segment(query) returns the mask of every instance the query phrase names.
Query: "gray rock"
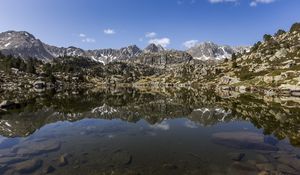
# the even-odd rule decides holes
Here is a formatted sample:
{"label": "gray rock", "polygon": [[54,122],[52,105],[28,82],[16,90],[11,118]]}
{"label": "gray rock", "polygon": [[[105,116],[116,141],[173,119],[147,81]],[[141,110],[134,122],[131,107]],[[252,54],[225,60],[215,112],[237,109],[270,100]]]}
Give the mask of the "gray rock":
{"label": "gray rock", "polygon": [[68,164],[67,154],[64,154],[59,157],[59,163],[58,161],[59,166],[64,166]]}
{"label": "gray rock", "polygon": [[132,162],[133,157],[132,157],[131,153],[130,155],[129,152],[121,150],[120,148],[119,150],[117,150],[114,152],[113,153],[111,157],[112,162],[113,164],[122,165],[130,165]]}

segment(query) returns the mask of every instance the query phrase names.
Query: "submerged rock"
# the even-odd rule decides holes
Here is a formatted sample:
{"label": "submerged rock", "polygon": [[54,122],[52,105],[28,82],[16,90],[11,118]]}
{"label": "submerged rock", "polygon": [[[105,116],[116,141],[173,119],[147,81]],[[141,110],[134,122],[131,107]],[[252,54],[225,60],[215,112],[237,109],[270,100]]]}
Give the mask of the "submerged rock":
{"label": "submerged rock", "polygon": [[271,163],[258,163],[260,164],[256,164],[256,166],[259,170],[264,171],[274,171],[275,170],[275,166]]}
{"label": "submerged rock", "polygon": [[35,171],[41,167],[43,163],[43,161],[39,159],[32,159],[34,160],[30,160],[15,164],[14,164],[13,168],[16,172],[23,173],[31,173]]}
{"label": "submerged rock", "polygon": [[0,164],[3,165],[7,165],[15,163],[20,162],[27,160],[28,160],[28,158],[20,157],[1,157],[0,160]]}
{"label": "submerged rock", "polygon": [[279,142],[278,141],[276,138],[269,136],[265,136],[264,138],[264,142],[268,144],[275,145]]}
{"label": "submerged rock", "polygon": [[112,158],[111,156],[112,162],[110,163],[113,163],[115,165],[128,165],[132,163],[132,159],[133,159],[131,154],[129,152],[121,150],[120,148],[118,151],[117,149],[114,153],[113,151]]}
{"label": "submerged rock", "polygon": [[59,163],[58,161],[59,166],[64,166],[68,164],[67,154],[64,154],[59,157]]}
{"label": "submerged rock", "polygon": [[55,151],[59,149],[60,147],[60,142],[52,140],[48,140],[44,141],[37,142],[33,141],[27,141],[19,146],[19,145],[16,147],[14,149],[18,155],[36,155],[49,152]]}
{"label": "submerged rock", "polygon": [[48,174],[54,172],[56,169],[52,166],[50,165],[46,167],[43,171],[44,174]]}
{"label": "submerged rock", "polygon": [[279,149],[273,145],[264,142],[264,135],[258,133],[250,132],[219,132],[221,133],[217,133],[213,134],[212,141],[215,143],[222,145],[239,149],[245,149],[264,150],[268,150],[275,151]]}
{"label": "submerged rock", "polygon": [[257,175],[258,173],[257,168],[253,165],[248,163],[234,162],[229,168],[229,174],[233,174],[250,175]]}

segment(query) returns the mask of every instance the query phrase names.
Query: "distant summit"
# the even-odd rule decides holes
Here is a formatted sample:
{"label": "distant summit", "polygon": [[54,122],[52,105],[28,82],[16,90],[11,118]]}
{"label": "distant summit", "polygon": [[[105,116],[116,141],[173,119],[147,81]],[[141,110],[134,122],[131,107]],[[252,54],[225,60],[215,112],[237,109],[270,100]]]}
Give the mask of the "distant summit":
{"label": "distant summit", "polygon": [[144,52],[149,53],[149,52],[154,53],[156,53],[161,52],[165,50],[161,45],[157,45],[153,43],[149,44],[144,50]]}
{"label": "distant summit", "polygon": [[205,42],[198,44],[191,48],[187,50],[188,53],[192,55],[194,59],[203,60],[221,60],[227,58],[231,58],[231,55],[234,53],[246,51],[249,51],[250,47],[233,47],[226,45],[219,45],[212,42]]}

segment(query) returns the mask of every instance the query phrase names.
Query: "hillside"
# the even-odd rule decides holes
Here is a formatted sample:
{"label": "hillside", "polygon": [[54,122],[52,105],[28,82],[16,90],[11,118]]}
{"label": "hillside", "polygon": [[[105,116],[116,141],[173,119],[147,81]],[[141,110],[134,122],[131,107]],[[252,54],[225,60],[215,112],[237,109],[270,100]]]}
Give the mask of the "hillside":
{"label": "hillside", "polygon": [[295,23],[288,32],[279,29],[273,36],[267,34],[263,36],[263,41],[259,41],[251,48],[250,52],[243,54],[234,54],[231,60],[226,60],[217,66],[220,71],[220,73],[215,80],[220,85],[245,88],[256,88],[273,89],[281,91],[288,90],[300,90],[300,77],[299,79],[300,71],[300,23]]}

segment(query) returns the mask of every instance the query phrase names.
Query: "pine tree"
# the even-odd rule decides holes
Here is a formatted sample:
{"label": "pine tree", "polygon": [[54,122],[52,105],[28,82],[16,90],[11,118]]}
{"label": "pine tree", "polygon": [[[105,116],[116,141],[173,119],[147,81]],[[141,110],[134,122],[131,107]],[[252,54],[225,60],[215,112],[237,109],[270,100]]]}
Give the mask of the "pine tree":
{"label": "pine tree", "polygon": [[36,69],[35,68],[33,59],[30,58],[27,62],[26,67],[26,72],[29,73],[35,74],[36,73]]}

